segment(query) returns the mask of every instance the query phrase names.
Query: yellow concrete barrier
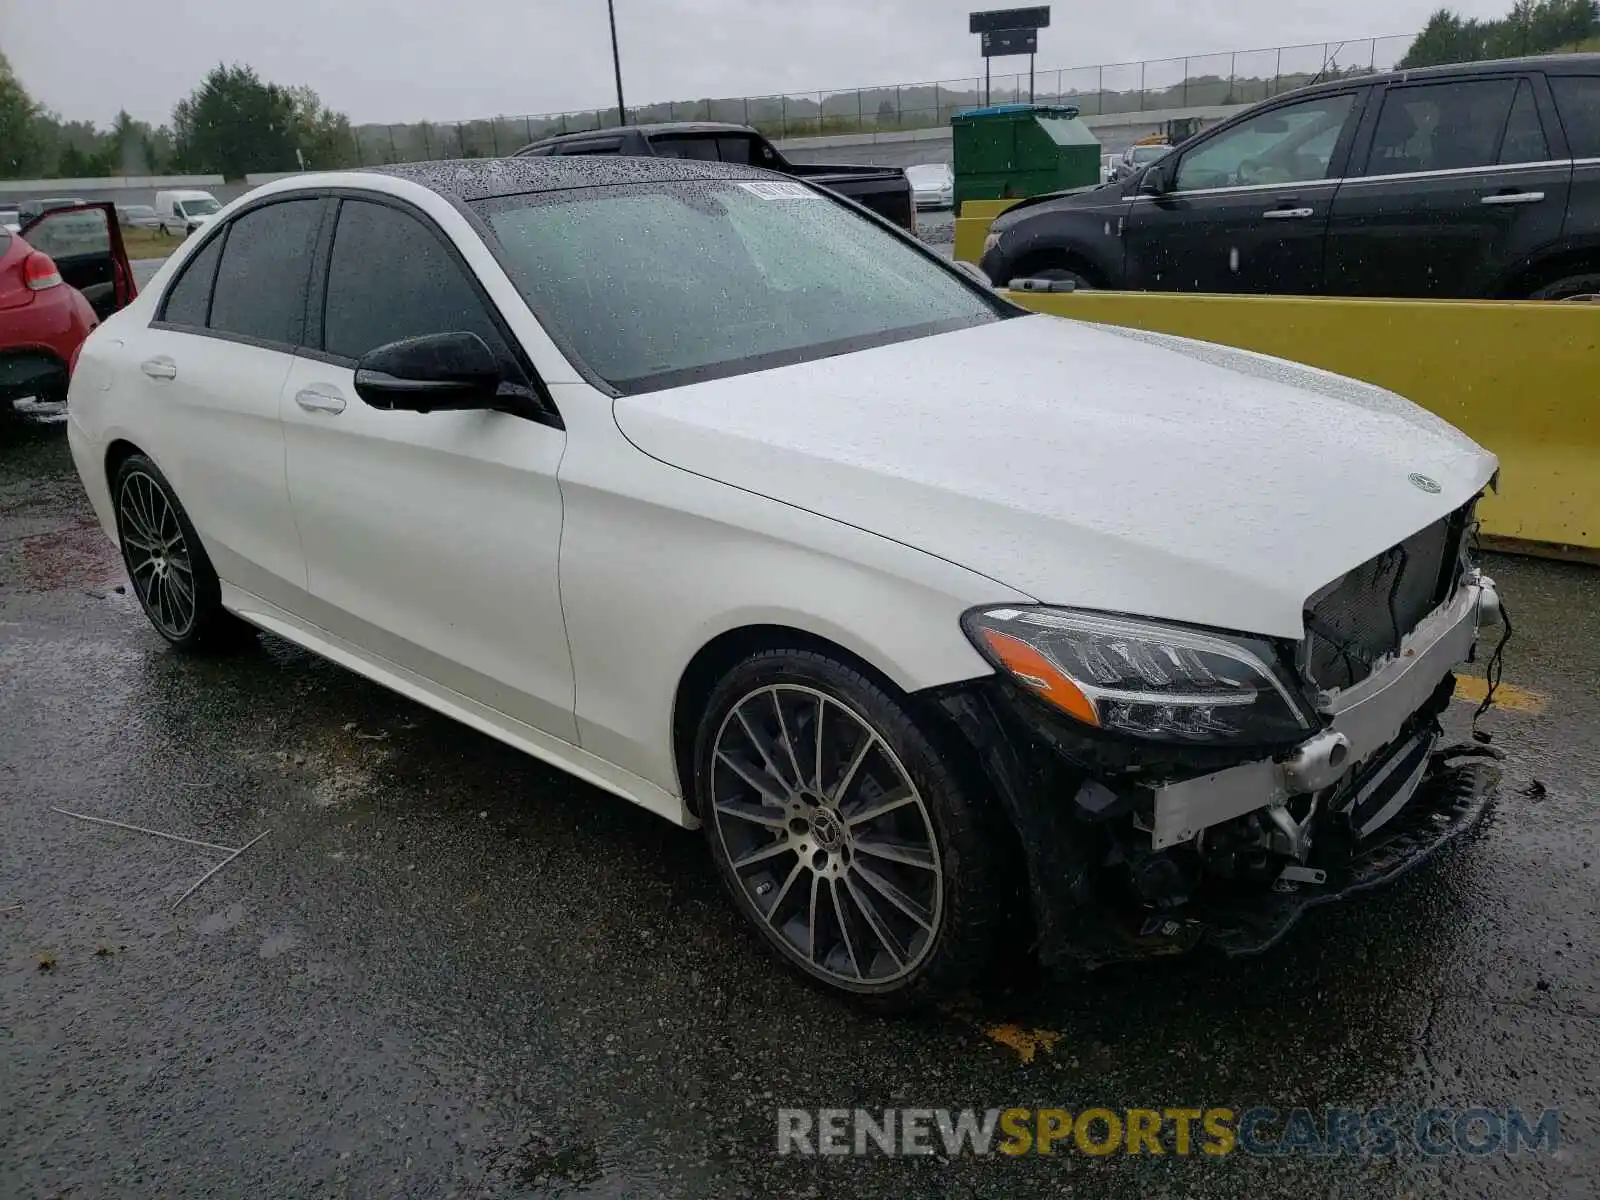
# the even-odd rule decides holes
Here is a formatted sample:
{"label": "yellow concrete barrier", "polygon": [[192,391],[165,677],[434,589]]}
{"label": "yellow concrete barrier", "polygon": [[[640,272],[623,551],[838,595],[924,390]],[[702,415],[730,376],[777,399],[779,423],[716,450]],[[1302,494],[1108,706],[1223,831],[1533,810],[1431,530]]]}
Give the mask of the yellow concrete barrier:
{"label": "yellow concrete barrier", "polygon": [[992,223],[999,215],[1018,202],[1017,198],[993,200],[970,200],[963,203],[955,223],[955,242],[953,254],[954,259],[977,263],[983,253],[983,244]]}
{"label": "yellow concrete barrier", "polygon": [[1485,534],[1518,542],[1544,543],[1544,552],[1572,550],[1589,559],[1600,549],[1600,304],[1512,302],[1368,300],[1338,298],[1221,296],[1119,292],[1008,293],[1018,304],[1056,315],[1168,333],[1239,347],[1309,364],[1388,388],[1443,417],[1498,455],[1502,465],[1499,495],[1488,497],[1480,510]]}

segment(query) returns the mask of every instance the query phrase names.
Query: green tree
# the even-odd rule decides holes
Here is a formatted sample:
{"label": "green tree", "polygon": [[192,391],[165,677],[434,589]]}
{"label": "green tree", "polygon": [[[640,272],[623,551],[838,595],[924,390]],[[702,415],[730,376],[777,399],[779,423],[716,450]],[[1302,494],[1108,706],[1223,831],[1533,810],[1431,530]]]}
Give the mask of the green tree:
{"label": "green tree", "polygon": [[220,174],[233,181],[256,171],[286,171],[295,169],[295,101],[288,90],[262,81],[251,67],[219,65],[211,70],[192,94],[174,107],[172,124],[179,162],[185,171]]}
{"label": "green tree", "polygon": [[359,152],[348,118],[343,114],[331,110],[324,105],[315,91],[307,85],[286,89],[292,104],[294,143],[307,169],[328,170],[360,165]]}
{"label": "green tree", "polygon": [[46,143],[41,118],[45,115],[15,75],[4,55],[0,52],[0,176],[16,179],[43,174]]}
{"label": "green tree", "polygon": [[1501,20],[1482,21],[1466,19],[1447,9],[1436,10],[1398,65],[1405,68],[1557,52],[1575,47],[1579,43],[1600,33],[1600,3],[1595,0],[1518,0],[1509,14]]}

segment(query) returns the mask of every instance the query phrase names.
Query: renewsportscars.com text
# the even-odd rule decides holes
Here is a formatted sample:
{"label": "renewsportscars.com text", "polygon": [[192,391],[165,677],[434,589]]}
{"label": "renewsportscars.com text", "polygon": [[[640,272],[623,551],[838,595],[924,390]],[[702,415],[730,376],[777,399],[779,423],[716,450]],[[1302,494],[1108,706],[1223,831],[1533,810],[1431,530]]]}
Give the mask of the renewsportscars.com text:
{"label": "renewsportscars.com text", "polygon": [[1256,1156],[1388,1156],[1411,1153],[1431,1157],[1555,1152],[1560,1142],[1560,1110],[1507,1108],[1431,1109],[1408,1115],[1388,1106],[1365,1109],[1255,1108],[1212,1107],[1037,1109],[778,1109],[777,1150],[780,1155],[927,1155],[964,1156],[1055,1154],[1218,1157],[1238,1153]]}

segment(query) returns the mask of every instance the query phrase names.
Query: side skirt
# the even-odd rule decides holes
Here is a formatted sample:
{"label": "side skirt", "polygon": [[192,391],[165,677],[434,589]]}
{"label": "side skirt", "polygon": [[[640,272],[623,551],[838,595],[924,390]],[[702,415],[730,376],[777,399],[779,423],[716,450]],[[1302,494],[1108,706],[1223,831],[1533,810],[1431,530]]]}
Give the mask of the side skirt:
{"label": "side skirt", "polygon": [[220,595],[225,608],[247,621],[415,701],[604,790],[632,802],[684,828],[697,828],[699,823],[679,797],[620,767],[434,682],[388,660],[372,654],[244,590],[223,582]]}

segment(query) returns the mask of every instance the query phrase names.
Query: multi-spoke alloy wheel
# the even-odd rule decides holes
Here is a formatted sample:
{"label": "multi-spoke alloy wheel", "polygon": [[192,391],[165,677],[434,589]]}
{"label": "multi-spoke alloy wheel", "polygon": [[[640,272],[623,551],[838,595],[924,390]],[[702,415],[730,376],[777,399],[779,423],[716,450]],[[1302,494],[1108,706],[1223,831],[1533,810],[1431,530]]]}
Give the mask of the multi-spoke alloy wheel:
{"label": "multi-spoke alloy wheel", "polygon": [[118,519],[130,576],[137,595],[154,625],[169,639],[179,641],[192,631],[196,616],[196,587],[191,553],[174,508],[160,486],[149,475],[135,471],[124,474],[118,496]]}
{"label": "multi-spoke alloy wheel", "polygon": [[[973,964],[975,932],[989,919],[985,848],[976,839],[973,815],[952,775],[896,703],[859,674],[815,655],[778,651],[762,657],[816,660],[814,672],[735,672],[725,681],[702,733],[699,781],[701,814],[724,877],[769,943],[808,976],[854,995],[885,996],[916,990],[930,972],[953,979]],[[952,857],[949,838],[961,839],[960,853]],[[829,686],[831,674],[852,686]],[[967,879],[951,879],[956,862]]]}
{"label": "multi-spoke alloy wheel", "polygon": [[135,453],[120,463],[110,484],[123,558],[136,596],[155,629],[174,646],[184,650],[216,649],[239,643],[250,629],[222,607],[219,581],[194,528],[164,476],[148,457]]}

